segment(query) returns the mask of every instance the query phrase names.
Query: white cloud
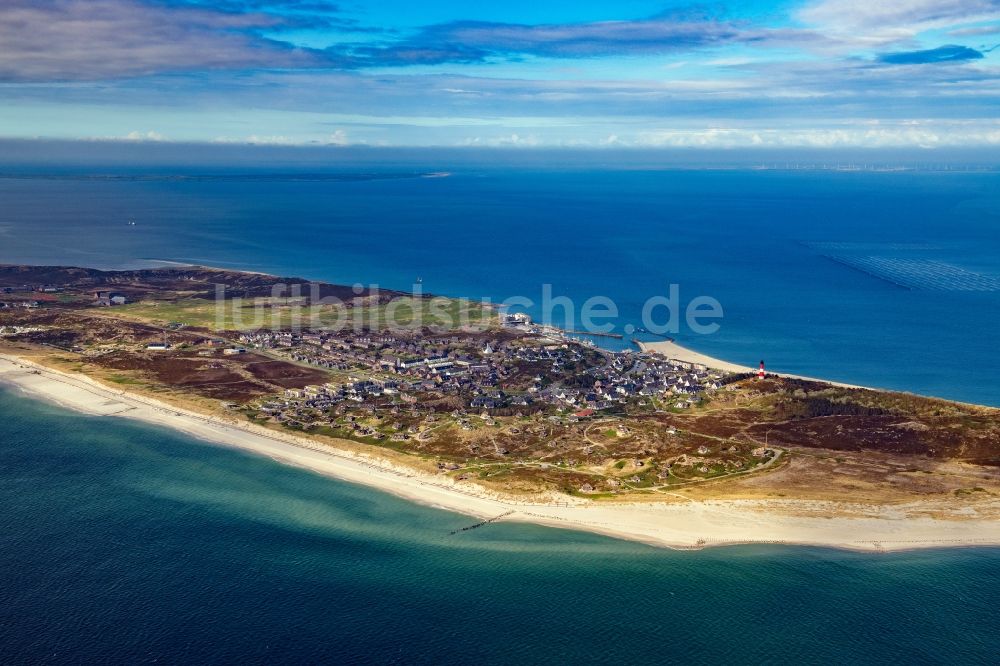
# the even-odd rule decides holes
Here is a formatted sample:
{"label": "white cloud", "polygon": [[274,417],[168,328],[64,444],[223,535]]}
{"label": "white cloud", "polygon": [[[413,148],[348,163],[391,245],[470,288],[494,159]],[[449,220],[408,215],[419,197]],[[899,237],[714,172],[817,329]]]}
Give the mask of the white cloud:
{"label": "white cloud", "polygon": [[124,135],[108,136],[90,136],[85,140],[96,141],[117,141],[140,142],[166,142],[170,140],[164,135],[156,131],[143,131],[133,130]]}
{"label": "white cloud", "polygon": [[327,137],[326,143],[329,145],[335,145],[342,146],[350,144],[347,133],[343,129],[338,129]]}
{"label": "white cloud", "polygon": [[857,121],[850,127],[839,128],[769,129],[719,128],[695,129],[665,129],[639,132],[634,145],[648,147],[672,147],[735,148],[758,147],[791,148],[885,148],[918,147],[924,148],[993,146],[1000,145],[1000,126],[993,124],[978,126],[944,123],[929,123],[921,121],[907,121],[888,127],[872,121]]}
{"label": "white cloud", "polygon": [[366,143],[351,141],[346,131],[341,128],[332,133],[325,135],[313,135],[305,134],[294,136],[281,134],[277,135],[264,135],[254,134],[244,137],[218,136],[211,140],[211,143],[288,146],[306,146],[310,145],[347,146],[356,143]]}
{"label": "white cloud", "polygon": [[996,0],[817,0],[801,9],[795,16],[800,20],[843,39],[875,43],[886,43],[909,38],[924,30],[1000,18],[1000,2]]}
{"label": "white cloud", "polygon": [[952,30],[948,32],[948,36],[959,37],[967,37],[986,36],[1000,34],[1000,24],[991,24],[993,25],[976,26]]}
{"label": "white cloud", "polygon": [[511,146],[520,147],[536,147],[544,144],[535,134],[523,136],[517,133],[493,137],[474,137],[466,138],[459,145],[470,146],[509,147]]}
{"label": "white cloud", "polygon": [[146,132],[132,131],[125,136],[125,139],[131,141],[155,141],[160,142],[168,140],[167,137],[155,131],[150,130]]}

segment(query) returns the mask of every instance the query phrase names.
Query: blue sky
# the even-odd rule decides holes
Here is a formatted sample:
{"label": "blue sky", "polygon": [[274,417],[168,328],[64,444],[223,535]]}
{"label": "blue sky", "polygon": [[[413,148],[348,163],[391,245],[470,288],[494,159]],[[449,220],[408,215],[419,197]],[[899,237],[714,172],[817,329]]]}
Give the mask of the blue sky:
{"label": "blue sky", "polygon": [[638,0],[556,2],[509,0],[505,2],[312,0],[4,0],[0,5],[0,137],[59,139],[325,145],[707,148],[915,148],[1000,146],[1000,0],[835,0],[686,2]]}

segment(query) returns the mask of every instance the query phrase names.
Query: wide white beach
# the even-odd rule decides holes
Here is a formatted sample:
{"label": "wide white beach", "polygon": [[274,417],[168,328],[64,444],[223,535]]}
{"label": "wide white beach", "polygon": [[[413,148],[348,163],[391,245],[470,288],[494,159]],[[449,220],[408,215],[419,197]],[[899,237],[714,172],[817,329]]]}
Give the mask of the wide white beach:
{"label": "wide white beach", "polygon": [[[369,486],[418,502],[482,518],[522,521],[594,532],[671,548],[684,548],[747,543],[781,543],[881,551],[943,546],[1000,545],[1000,522],[970,515],[961,519],[945,520],[910,515],[919,505],[881,507],[798,500],[731,500],[697,501],[685,498],[672,503],[604,503],[559,496],[546,503],[530,503],[496,495],[472,485],[453,481],[445,476],[420,472],[288,434],[276,432],[244,422],[206,416],[103,385],[87,377],[55,371],[16,357],[0,354],[0,382],[28,394],[95,417],[128,418],[172,428],[206,442],[240,449],[336,478]],[[849,509],[853,517],[830,517]]]}

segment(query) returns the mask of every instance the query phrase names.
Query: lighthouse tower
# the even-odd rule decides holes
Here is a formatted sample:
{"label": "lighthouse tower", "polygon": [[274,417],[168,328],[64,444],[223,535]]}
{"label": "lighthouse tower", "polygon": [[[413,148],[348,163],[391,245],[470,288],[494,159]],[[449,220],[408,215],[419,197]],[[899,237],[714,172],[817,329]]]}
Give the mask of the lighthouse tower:
{"label": "lighthouse tower", "polygon": [[757,379],[764,379],[766,375],[765,364],[763,360],[760,361],[759,369],[757,375]]}

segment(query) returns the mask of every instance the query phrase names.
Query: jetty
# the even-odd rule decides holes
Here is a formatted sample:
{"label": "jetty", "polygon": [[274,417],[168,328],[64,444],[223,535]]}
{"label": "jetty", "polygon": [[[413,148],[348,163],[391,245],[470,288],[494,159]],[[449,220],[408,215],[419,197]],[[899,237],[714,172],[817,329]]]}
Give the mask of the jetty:
{"label": "jetty", "polygon": [[571,328],[563,328],[562,331],[566,333],[596,337],[600,337],[618,339],[623,339],[623,335],[616,333],[591,332]]}

